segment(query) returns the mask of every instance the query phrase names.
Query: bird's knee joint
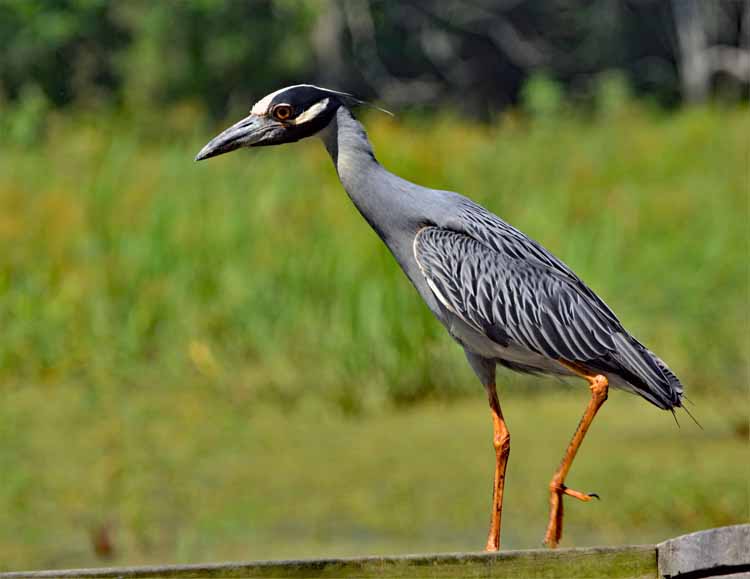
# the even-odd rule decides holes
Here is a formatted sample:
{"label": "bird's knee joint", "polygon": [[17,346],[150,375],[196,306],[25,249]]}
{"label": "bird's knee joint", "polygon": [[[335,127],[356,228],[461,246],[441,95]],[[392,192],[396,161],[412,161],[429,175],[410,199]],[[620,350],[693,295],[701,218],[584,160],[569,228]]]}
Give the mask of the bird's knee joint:
{"label": "bird's knee joint", "polygon": [[510,433],[506,430],[495,434],[493,441],[493,445],[497,453],[505,453],[509,452],[510,446]]}
{"label": "bird's knee joint", "polygon": [[609,383],[607,378],[603,375],[599,374],[590,378],[590,389],[594,397],[602,402],[606,400],[608,396],[608,389]]}
{"label": "bird's knee joint", "polygon": [[562,494],[566,488],[561,479],[554,477],[550,482],[548,486],[550,493],[557,494]]}

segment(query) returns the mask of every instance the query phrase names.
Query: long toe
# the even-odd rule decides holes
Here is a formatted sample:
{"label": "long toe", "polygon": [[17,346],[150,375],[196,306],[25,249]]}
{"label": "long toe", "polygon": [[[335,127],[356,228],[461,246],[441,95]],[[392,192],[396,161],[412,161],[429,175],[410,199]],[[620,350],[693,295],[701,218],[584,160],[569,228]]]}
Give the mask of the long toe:
{"label": "long toe", "polygon": [[596,493],[584,493],[565,487],[564,487],[562,492],[566,495],[570,496],[584,502],[590,502],[593,498],[600,499],[599,495]]}

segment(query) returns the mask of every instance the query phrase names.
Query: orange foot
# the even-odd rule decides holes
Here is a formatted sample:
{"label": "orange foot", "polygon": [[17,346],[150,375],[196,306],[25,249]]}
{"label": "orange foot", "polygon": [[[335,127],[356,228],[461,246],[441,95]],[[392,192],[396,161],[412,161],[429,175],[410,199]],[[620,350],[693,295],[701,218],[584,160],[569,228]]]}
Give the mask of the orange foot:
{"label": "orange foot", "polygon": [[554,480],[550,484],[550,511],[549,520],[545,536],[544,543],[550,548],[556,548],[561,538],[562,532],[563,506],[562,495],[567,495],[584,502],[588,502],[595,498],[600,499],[599,495],[595,493],[584,493],[568,488],[563,484]]}

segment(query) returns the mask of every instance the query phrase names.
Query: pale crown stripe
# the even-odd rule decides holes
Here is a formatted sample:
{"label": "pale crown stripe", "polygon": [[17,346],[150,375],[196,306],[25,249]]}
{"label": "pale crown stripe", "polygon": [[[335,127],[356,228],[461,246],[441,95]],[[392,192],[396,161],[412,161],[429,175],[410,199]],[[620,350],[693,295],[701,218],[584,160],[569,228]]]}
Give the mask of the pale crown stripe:
{"label": "pale crown stripe", "polygon": [[264,115],[268,113],[268,108],[275,97],[280,94],[291,89],[305,87],[315,88],[328,93],[344,96],[352,96],[347,93],[324,88],[309,84],[299,84],[280,89],[266,96],[260,100],[252,107],[251,112],[253,114],[260,115]]}

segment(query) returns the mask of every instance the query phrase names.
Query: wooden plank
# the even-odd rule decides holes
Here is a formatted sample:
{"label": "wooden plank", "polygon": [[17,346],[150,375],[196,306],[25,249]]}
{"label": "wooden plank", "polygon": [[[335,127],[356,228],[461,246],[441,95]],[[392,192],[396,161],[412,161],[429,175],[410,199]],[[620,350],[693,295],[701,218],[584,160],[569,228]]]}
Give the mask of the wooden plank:
{"label": "wooden plank", "polygon": [[144,579],[149,578],[224,578],[237,577],[262,579],[271,578],[342,578],[346,577],[369,578],[477,578],[514,579],[543,577],[552,579],[578,577],[626,579],[657,579],[656,547],[652,546],[628,546],[624,547],[509,551],[496,554],[472,553],[378,557],[235,563],[89,569],[11,573],[0,573],[0,579],[34,579],[55,577]]}
{"label": "wooden plank", "polygon": [[681,577],[689,577],[695,579],[734,574],[750,574],[750,524],[745,524],[706,530],[674,538],[657,545],[659,573],[666,579]]}

